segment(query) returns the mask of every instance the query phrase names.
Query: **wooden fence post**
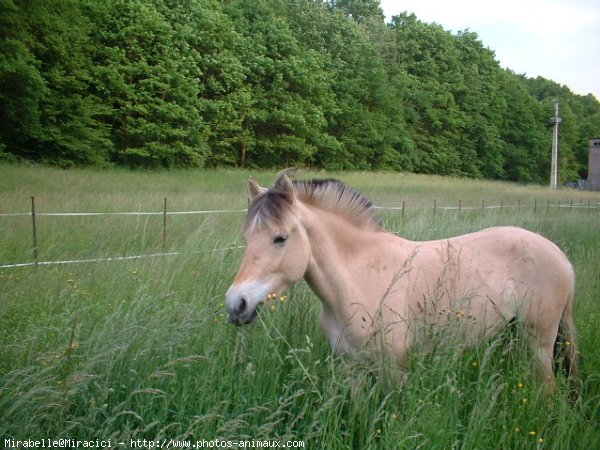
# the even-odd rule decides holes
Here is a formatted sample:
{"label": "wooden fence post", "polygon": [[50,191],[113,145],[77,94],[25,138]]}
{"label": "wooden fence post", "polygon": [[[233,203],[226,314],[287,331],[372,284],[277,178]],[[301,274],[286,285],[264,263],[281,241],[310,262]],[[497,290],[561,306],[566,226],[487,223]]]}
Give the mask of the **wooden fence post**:
{"label": "wooden fence post", "polygon": [[164,200],[163,217],[163,227],[162,244],[163,252],[165,252],[166,248],[167,218],[167,199],[165,196]]}
{"label": "wooden fence post", "polygon": [[37,233],[36,224],[35,201],[35,197],[31,195],[31,208],[32,226],[33,248],[33,253],[34,261],[36,268],[38,265],[38,252]]}

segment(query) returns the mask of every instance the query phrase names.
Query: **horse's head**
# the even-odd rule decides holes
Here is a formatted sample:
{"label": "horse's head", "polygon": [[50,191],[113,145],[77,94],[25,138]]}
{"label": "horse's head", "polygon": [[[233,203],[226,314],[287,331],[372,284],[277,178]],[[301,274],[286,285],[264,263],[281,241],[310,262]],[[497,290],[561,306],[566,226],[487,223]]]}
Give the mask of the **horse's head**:
{"label": "horse's head", "polygon": [[309,244],[305,229],[298,216],[298,201],[295,196],[293,184],[284,172],[278,176],[273,187],[266,189],[251,179],[249,183],[249,189],[252,200],[242,231],[246,246],[245,254],[239,270],[232,285],[227,292],[225,303],[231,322],[239,325],[252,322],[256,317],[260,306],[275,295],[280,295],[294,283],[302,279],[307,269],[310,258]]}

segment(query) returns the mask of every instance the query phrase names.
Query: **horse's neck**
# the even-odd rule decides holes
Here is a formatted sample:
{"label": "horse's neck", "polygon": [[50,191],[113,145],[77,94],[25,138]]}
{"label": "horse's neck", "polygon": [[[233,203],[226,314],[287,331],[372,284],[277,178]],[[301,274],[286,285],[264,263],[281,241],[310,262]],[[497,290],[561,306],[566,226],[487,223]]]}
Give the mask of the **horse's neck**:
{"label": "horse's neck", "polygon": [[384,234],[358,228],[347,220],[333,213],[313,208],[307,207],[304,224],[311,244],[311,260],[305,277],[308,283],[322,301],[326,309],[341,311],[344,304],[350,304],[360,290],[353,275],[358,269],[373,253],[379,251],[376,247],[380,245],[377,235]]}
{"label": "horse's neck", "polygon": [[304,224],[310,244],[311,257],[305,279],[324,304],[321,319],[321,327],[329,339],[334,349],[343,352],[362,347],[370,332],[368,322],[377,316],[378,310],[392,288],[399,273],[410,254],[414,249],[414,244],[386,232],[360,229],[345,219],[334,214],[307,207]]}

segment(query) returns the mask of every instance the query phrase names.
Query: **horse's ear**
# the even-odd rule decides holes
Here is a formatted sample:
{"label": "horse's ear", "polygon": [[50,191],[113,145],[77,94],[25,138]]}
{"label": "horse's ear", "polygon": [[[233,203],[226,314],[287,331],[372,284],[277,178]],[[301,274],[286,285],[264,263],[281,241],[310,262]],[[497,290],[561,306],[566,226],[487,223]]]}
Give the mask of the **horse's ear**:
{"label": "horse's ear", "polygon": [[267,190],[267,189],[259,185],[257,181],[254,178],[250,177],[248,187],[249,185],[249,191],[251,199],[255,198],[259,195]]}
{"label": "horse's ear", "polygon": [[288,176],[285,171],[278,175],[275,181],[274,186],[275,187],[289,195],[291,200],[293,200],[293,196],[294,192],[293,184]]}

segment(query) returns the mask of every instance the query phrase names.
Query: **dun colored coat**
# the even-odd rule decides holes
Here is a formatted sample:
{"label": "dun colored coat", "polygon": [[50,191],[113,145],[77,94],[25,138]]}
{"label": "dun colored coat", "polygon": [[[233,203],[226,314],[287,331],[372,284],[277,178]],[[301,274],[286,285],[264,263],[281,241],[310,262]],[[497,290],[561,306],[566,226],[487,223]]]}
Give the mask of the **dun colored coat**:
{"label": "dun colored coat", "polygon": [[258,308],[276,293],[280,295],[294,283],[304,278],[323,303],[321,326],[332,346],[338,352],[355,353],[371,345],[382,345],[385,353],[402,363],[411,347],[422,335],[422,327],[445,326],[450,318],[464,320],[464,341],[468,345],[499,331],[514,319],[524,323],[529,347],[539,360],[540,375],[551,393],[555,388],[553,369],[553,349],[560,327],[566,343],[567,366],[573,375],[577,374],[575,333],[573,319],[574,271],[566,256],[556,245],[540,235],[516,227],[497,227],[453,238],[424,242],[412,242],[384,230],[372,204],[355,190],[336,180],[292,181],[282,172],[270,189],[262,188],[252,179],[249,185],[252,202],[242,230],[247,246],[239,271],[226,295],[226,305],[231,323],[242,324],[253,322],[258,312]]}

